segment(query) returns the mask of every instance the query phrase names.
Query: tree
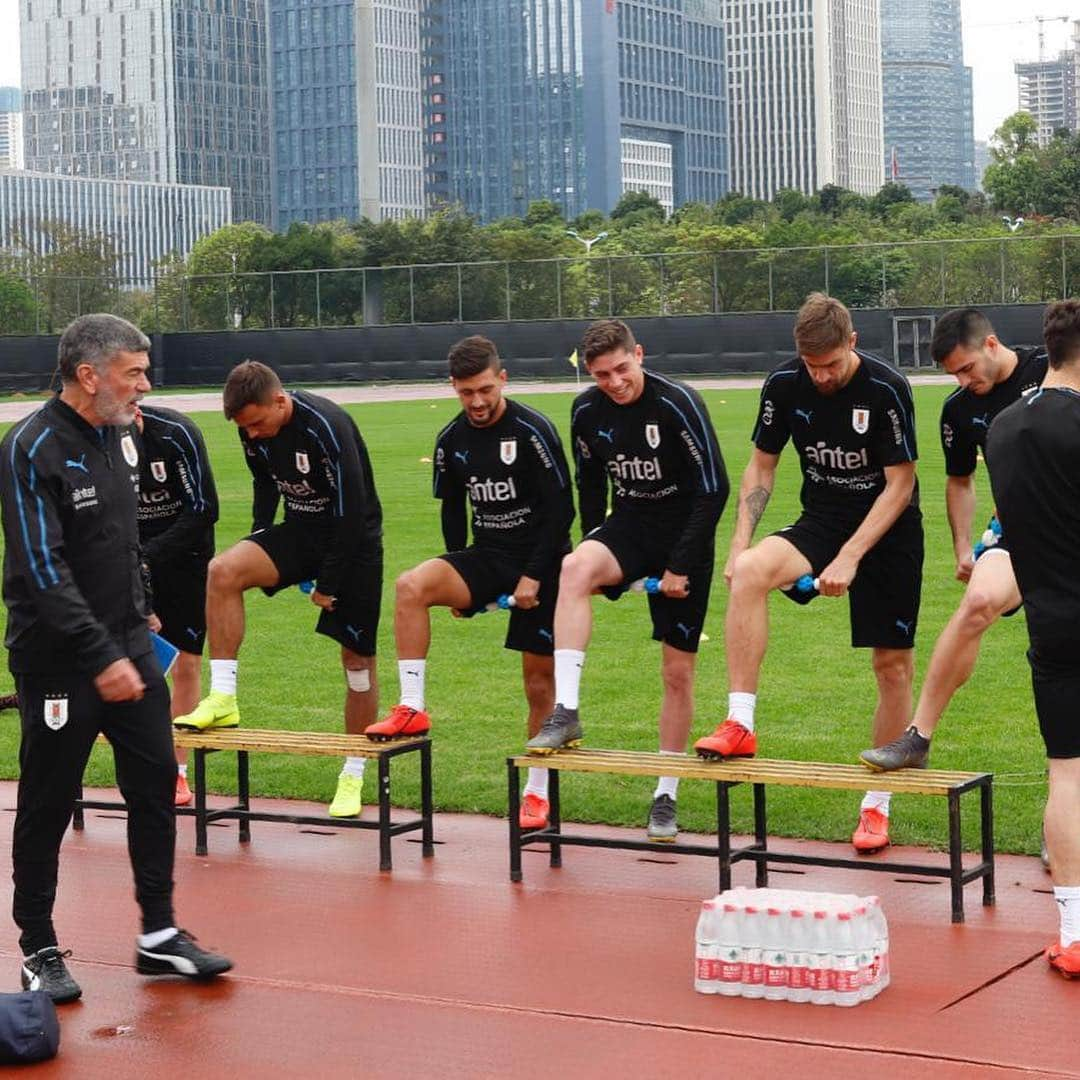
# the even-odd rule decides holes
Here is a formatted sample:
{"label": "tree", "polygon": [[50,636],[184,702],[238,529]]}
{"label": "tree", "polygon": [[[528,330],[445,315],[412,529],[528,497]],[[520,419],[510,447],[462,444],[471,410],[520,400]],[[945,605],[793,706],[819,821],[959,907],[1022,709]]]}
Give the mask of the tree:
{"label": "tree", "polygon": [[663,222],[666,216],[662,205],[656,197],[645,191],[625,191],[610,214],[612,222],[630,223],[650,218]]}
{"label": "tree", "polygon": [[813,201],[801,192],[794,189],[781,189],[775,195],[773,203],[781,217],[786,221],[792,221],[799,214],[813,207]]}
{"label": "tree", "polygon": [[893,207],[915,201],[911,190],[905,185],[895,181],[888,181],[879,190],[869,201],[869,208],[872,214],[879,217],[885,217]]}
{"label": "tree", "polygon": [[524,218],[524,224],[528,227],[545,224],[555,224],[562,225],[564,220],[562,208],[550,199],[541,199],[530,202]]}
{"label": "tree", "polygon": [[29,334],[35,331],[38,304],[33,292],[25,282],[12,275],[0,272],[0,334]]}
{"label": "tree", "polygon": [[192,329],[230,329],[236,326],[269,326],[269,283],[267,278],[244,276],[255,268],[253,256],[259,243],[272,235],[266,227],[250,222],[224,226],[197,241],[193,246],[187,260],[187,307],[189,314],[189,324]]}

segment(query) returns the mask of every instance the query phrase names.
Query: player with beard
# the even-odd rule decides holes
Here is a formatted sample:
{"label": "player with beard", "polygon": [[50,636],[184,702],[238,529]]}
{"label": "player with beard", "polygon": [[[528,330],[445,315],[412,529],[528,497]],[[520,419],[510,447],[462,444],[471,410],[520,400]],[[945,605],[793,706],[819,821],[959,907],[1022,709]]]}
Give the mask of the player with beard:
{"label": "player with beard", "polygon": [[936,324],[930,350],[935,361],[961,385],[944,400],[939,427],[946,468],[946,509],[953,540],[957,580],[968,583],[962,601],[935,644],[914,715],[907,730],[890,744],[861,752],[860,759],[874,771],[927,765],[931,737],[951,699],[973,672],[983,634],[999,617],[1011,615],[1020,609],[1021,600],[1005,537],[990,526],[991,545],[980,542],[977,558],[973,551],[972,534],[976,503],[974,478],[979,452],[984,450],[992,420],[1005,408],[1040,385],[1047,371],[1047,354],[1039,348],[1009,349],[998,339],[988,319],[977,308],[950,310]]}
{"label": "player with beard", "polygon": [[[456,343],[448,354],[450,380],[463,409],[437,437],[434,456],[434,495],[442,502],[442,531],[447,552],[401,574],[396,585],[395,627],[401,698],[385,719],[367,729],[368,737],[385,739],[426,732],[431,728],[425,700],[426,663],[431,639],[430,608],[443,606],[468,617],[504,596],[512,597],[505,646],[521,653],[523,683],[529,711],[528,735],[535,735],[554,704],[552,627],[561,558],[570,550],[569,530],[574,514],[567,463],[557,431],[544,414],[504,396],[507,375],[492,341],[475,335]],[[530,769],[519,818],[522,829],[545,827],[549,814],[547,769]],[[467,544],[466,503],[471,509],[472,545]]]}
{"label": "player with beard", "polygon": [[[856,348],[857,339],[848,310],[837,299],[812,293],[798,313],[794,334],[798,356],[775,369],[763,384],[752,457],[741,482],[737,522],[724,575],[731,589],[725,629],[730,692],[727,720],[694,747],[701,756],[717,758],[747,757],[756,754],[755,711],[760,668],[768,645],[767,596],[778,587],[799,603],[809,602],[815,593],[799,591],[798,580],[811,575],[821,596],[849,596],[852,646],[870,648],[879,695],[873,719],[874,744],[884,745],[899,735],[910,718],[914,644],[921,589],[923,534],[915,470],[916,450],[913,401],[908,381],[891,365]],[[801,516],[795,523],[751,546],[752,536],[771,495],[781,451],[790,439],[798,452],[803,475]],[[852,844],[861,852],[875,852],[888,845],[889,793],[872,791],[864,798]]]}

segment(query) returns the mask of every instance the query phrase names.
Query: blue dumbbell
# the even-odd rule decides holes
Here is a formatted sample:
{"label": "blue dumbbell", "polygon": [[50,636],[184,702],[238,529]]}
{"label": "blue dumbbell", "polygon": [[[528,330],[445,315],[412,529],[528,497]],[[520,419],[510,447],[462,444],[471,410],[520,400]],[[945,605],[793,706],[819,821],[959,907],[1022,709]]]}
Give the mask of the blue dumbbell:
{"label": "blue dumbbell", "polygon": [[795,592],[805,595],[806,594],[815,593],[819,591],[819,579],[808,573],[798,578],[792,587]]}
{"label": "blue dumbbell", "polygon": [[300,592],[306,595],[309,595],[315,591],[316,583],[311,580],[306,580],[300,582],[297,586]]}
{"label": "blue dumbbell", "polygon": [[496,600],[485,605],[482,610],[484,613],[510,609],[516,607],[516,600],[512,594],[502,594]]}
{"label": "blue dumbbell", "polygon": [[650,594],[656,594],[660,592],[660,579],[655,577],[644,577],[631,582],[627,587],[627,591]]}

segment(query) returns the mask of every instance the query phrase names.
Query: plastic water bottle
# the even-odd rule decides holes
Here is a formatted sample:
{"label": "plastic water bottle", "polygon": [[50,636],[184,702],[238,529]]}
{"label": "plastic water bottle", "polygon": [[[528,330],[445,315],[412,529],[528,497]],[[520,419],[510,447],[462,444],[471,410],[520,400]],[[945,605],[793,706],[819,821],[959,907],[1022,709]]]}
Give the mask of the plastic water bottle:
{"label": "plastic water bottle", "polygon": [[787,930],[790,919],[785,918],[780,908],[770,907],[765,910],[763,920],[762,949],[764,969],[764,997],[769,1000],[786,1000],[788,996],[789,962]]}
{"label": "plastic water bottle", "polygon": [[885,989],[890,983],[889,939],[887,922],[879,897],[874,896],[867,898],[867,913],[873,939],[874,962],[873,997]]}
{"label": "plastic water bottle", "polygon": [[763,947],[762,937],[764,916],[757,907],[747,904],[742,908],[740,934],[743,945],[743,987],[742,996],[746,998],[762,998],[765,994]]}
{"label": "plastic water bottle", "polygon": [[807,957],[811,990],[810,1000],[812,1004],[829,1005],[834,1003],[835,992],[831,931],[832,921],[827,910],[817,909],[813,913]]}
{"label": "plastic water bottle", "polygon": [[835,985],[835,994],[834,1003],[839,1006],[849,1007],[858,1004],[861,999],[860,986],[860,973],[852,910],[840,910],[835,917],[835,929],[836,937],[834,957]]}
{"label": "plastic water bottle", "polygon": [[787,933],[789,941],[788,958],[788,1001],[803,1003],[810,1001],[811,995],[810,971],[808,954],[810,950],[810,930],[814,920],[800,909],[792,908],[788,913],[788,922]]}
{"label": "plastic water bottle", "polygon": [[721,909],[718,933],[718,975],[717,992],[724,996],[739,996],[743,994],[743,943],[740,932],[741,926],[740,909],[736,903],[724,902]]}
{"label": "plastic water bottle", "polygon": [[694,988],[697,992],[711,994],[718,992],[718,981],[716,975],[716,963],[718,950],[716,901],[707,899],[702,904],[696,931],[695,969]]}
{"label": "plastic water bottle", "polygon": [[976,559],[988,549],[998,545],[1002,535],[1002,529],[997,517],[992,516],[979,541],[973,548],[973,558]]}

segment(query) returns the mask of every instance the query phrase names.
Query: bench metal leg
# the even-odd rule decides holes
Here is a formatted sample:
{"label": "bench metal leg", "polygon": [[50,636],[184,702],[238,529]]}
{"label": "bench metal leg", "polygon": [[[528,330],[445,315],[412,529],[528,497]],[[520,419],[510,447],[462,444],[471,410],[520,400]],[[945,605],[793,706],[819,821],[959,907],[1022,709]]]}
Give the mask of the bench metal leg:
{"label": "bench metal leg", "polygon": [[962,868],[962,844],[959,793],[955,791],[948,791],[948,798],[950,879],[952,916],[952,923],[964,923]]}
{"label": "bench metal leg", "polygon": [[378,758],[379,821],[379,833],[380,871],[392,871],[390,820],[390,783],[389,760],[384,754]]}
{"label": "bench metal leg", "polygon": [[512,882],[522,881],[521,856],[521,834],[519,817],[520,811],[520,781],[519,770],[510,757],[507,761],[508,777],[508,819],[510,854],[510,877]]}
{"label": "bench metal leg", "polygon": [[560,774],[558,769],[549,769],[549,827],[555,835],[550,842],[550,852],[549,865],[554,868],[560,868],[562,864],[562,846],[557,838],[561,831]]}
{"label": "bench metal leg", "polygon": [[716,785],[717,813],[717,831],[719,870],[719,892],[725,892],[731,888],[731,848],[730,823],[729,784],[719,780]]}
{"label": "bench metal leg", "polygon": [[433,826],[432,752],[430,741],[421,745],[420,750],[421,811],[422,819],[422,857],[434,857]]}
{"label": "bench metal leg", "polygon": [[[766,794],[765,784],[753,784],[755,836],[756,846],[763,851],[767,851]],[[766,859],[756,859],[755,864],[755,881],[758,888],[768,887],[768,865]]]}
{"label": "bench metal leg", "polygon": [[206,856],[208,850],[207,839],[206,771],[205,750],[199,749],[193,749],[195,790],[196,856]]}
{"label": "bench metal leg", "polygon": [[981,787],[981,821],[982,859],[986,867],[983,879],[983,906],[991,906],[995,904],[994,832],[993,819],[992,786],[988,779]]}
{"label": "bench metal leg", "polygon": [[[249,753],[240,749],[237,753],[238,801],[244,811],[250,810],[249,765]],[[238,822],[239,832],[239,842],[244,843],[250,842],[250,821],[245,817],[241,817]]]}
{"label": "bench metal leg", "polygon": [[81,802],[84,793],[82,785],[80,784],[77,791],[76,801],[73,809],[72,820],[72,827],[74,831],[83,831],[85,825],[84,816],[84,811]]}

